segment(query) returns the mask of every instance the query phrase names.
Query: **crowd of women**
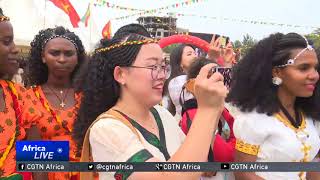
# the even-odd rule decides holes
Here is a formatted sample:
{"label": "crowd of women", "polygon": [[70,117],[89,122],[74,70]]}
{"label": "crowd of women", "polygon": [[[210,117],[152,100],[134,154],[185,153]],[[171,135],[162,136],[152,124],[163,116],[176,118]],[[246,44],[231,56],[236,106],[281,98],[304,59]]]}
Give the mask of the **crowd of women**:
{"label": "crowd of women", "polygon": [[[320,145],[319,55],[308,39],[296,33],[275,33],[259,41],[238,63],[234,64],[236,56],[230,43],[226,46],[221,46],[219,38],[212,38],[207,57],[197,57],[194,45],[182,44],[172,51],[169,62],[164,58],[162,49],[143,26],[136,24],[131,24],[121,27],[111,39],[101,39],[93,53],[88,56],[79,37],[74,33],[61,26],[42,30],[34,37],[24,72],[24,86],[10,81],[18,68],[18,50],[14,42],[13,28],[8,17],[0,10],[0,179],[41,179],[59,180],[66,179],[189,179],[253,179],[289,180],[300,179],[320,179],[320,172],[237,172],[233,173],[213,172],[128,172],[123,171],[96,173],[65,172],[41,173],[16,172],[15,142],[19,140],[64,140],[70,143],[70,161],[119,162],[280,162],[310,162],[318,160]],[[168,103],[161,103],[164,99],[168,99]],[[169,104],[164,107],[158,104]]]}

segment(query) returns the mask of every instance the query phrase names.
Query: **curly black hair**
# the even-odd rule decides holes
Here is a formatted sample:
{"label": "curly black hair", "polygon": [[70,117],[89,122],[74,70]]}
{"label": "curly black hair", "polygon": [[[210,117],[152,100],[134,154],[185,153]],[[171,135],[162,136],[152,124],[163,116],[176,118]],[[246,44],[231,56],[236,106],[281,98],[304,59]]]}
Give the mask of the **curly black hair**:
{"label": "curly black hair", "polygon": [[[306,41],[302,36],[296,33],[290,33],[286,34],[276,33],[260,41],[253,47],[249,51],[245,57],[234,67],[231,89],[226,100],[227,101],[240,108],[241,111],[248,112],[255,110],[259,113],[264,113],[270,116],[275,113],[280,111],[280,102],[277,95],[277,86],[272,85],[272,69],[276,66],[285,64],[290,57],[292,50],[298,48],[306,48]],[[297,97],[295,104],[295,106],[303,110],[306,115],[312,117],[313,119],[320,120],[319,111],[320,107],[319,100],[319,82],[317,82],[313,96],[307,98]],[[313,42],[309,42],[310,45]]]}
{"label": "curly black hair", "polygon": [[[134,45],[129,45],[123,46],[106,51],[100,52],[95,51],[90,60],[88,66],[88,73],[85,80],[83,88],[83,97],[76,121],[74,124],[73,138],[75,139],[79,148],[81,149],[82,144],[85,133],[88,128],[93,121],[102,113],[106,111],[115,105],[120,95],[120,87],[118,82],[114,78],[113,73],[116,66],[129,66],[133,64],[141,48],[142,44],[136,44]],[[128,41],[137,41],[146,39],[146,37],[136,34],[130,34],[123,38],[102,39],[98,49],[110,46],[121,42]]]}
{"label": "curly black hair", "polygon": [[42,55],[44,47],[46,40],[55,35],[62,35],[67,37],[74,41],[77,46],[78,63],[75,68],[71,75],[72,80],[74,83],[74,78],[78,72],[80,68],[86,59],[86,55],[84,47],[81,40],[76,34],[61,26],[53,28],[48,28],[40,31],[35,37],[31,43],[30,42],[31,47],[28,58],[28,62],[26,72],[28,78],[27,82],[27,86],[40,85],[46,83],[48,78],[48,69],[47,65],[42,62]]}

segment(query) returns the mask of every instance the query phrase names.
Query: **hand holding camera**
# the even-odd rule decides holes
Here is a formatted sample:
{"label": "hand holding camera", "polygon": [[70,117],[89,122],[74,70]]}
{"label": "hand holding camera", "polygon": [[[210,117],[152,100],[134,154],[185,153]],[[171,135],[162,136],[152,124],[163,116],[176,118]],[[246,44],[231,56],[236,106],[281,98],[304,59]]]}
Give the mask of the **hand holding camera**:
{"label": "hand holding camera", "polygon": [[198,107],[209,108],[223,108],[224,104],[225,98],[227,95],[228,91],[226,86],[224,86],[223,81],[224,80],[223,76],[219,73],[213,73],[212,75],[213,68],[216,69],[216,64],[208,64],[201,68],[201,69],[197,77],[195,78],[194,83],[194,93],[193,93],[196,98],[198,103]]}
{"label": "hand holding camera", "polygon": [[[228,88],[230,87],[231,79],[231,75],[232,69],[230,68],[214,66],[211,69],[208,73],[207,77],[210,78],[215,72],[219,72],[223,77],[223,84]],[[184,86],[188,92],[194,94],[194,89],[195,79],[189,79],[185,85]]]}

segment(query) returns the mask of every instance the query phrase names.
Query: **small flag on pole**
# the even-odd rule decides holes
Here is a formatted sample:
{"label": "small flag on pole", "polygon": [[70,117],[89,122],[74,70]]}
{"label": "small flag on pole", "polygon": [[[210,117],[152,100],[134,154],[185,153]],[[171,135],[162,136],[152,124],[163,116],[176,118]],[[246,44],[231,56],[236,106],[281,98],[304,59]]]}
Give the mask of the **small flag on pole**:
{"label": "small flag on pole", "polygon": [[102,37],[105,38],[111,39],[111,21],[109,20],[107,24],[103,27],[102,32]]}
{"label": "small flag on pole", "polygon": [[91,2],[90,4],[89,2],[88,7],[85,14],[84,15],[81,19],[81,23],[82,21],[85,25],[86,28],[88,26],[88,22],[91,14],[90,6]]}

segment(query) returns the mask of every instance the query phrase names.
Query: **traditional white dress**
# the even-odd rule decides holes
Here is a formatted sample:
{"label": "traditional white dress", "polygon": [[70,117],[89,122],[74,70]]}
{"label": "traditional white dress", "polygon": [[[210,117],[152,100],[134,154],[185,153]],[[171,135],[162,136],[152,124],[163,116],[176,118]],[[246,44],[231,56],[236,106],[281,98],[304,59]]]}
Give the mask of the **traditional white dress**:
{"label": "traditional white dress", "polygon": [[[139,137],[127,126],[120,121],[108,118],[109,119],[102,119],[95,123],[90,131],[89,139],[92,150],[92,154],[94,162],[144,162],[153,157],[155,157],[161,161],[166,161],[176,152],[184,140],[185,136],[171,114],[167,110],[160,106],[156,106],[151,111],[157,122],[159,129],[159,134],[160,140],[154,135],[138,125],[138,124],[133,123],[133,125],[137,130]],[[116,176],[122,176],[125,180],[131,173],[122,172],[99,173],[100,179],[115,179]]]}
{"label": "traditional white dress", "polygon": [[[286,119],[277,114],[270,116],[252,111],[254,112],[246,113],[242,112],[236,115],[233,130],[237,139],[236,148],[237,150],[248,154],[257,156],[257,162],[308,162],[313,161],[320,148],[320,140],[319,135],[312,119],[307,117],[301,116],[303,117],[301,127],[296,128]],[[257,175],[265,179],[272,180],[291,180],[306,179],[306,172],[256,172]]]}
{"label": "traditional white dress", "polygon": [[[174,119],[174,117],[164,108],[158,105],[151,110],[157,122],[159,129],[160,140],[154,135],[135,123],[132,124],[137,130],[139,137],[127,126],[121,122],[117,120],[109,118],[103,119],[100,120],[93,125],[90,131],[89,139],[92,151],[92,154],[94,162],[144,162],[153,157],[154,157],[164,162],[167,160],[176,152],[183,142],[186,137]],[[119,172],[99,172],[99,179],[114,179],[118,176],[123,177],[121,178],[126,179],[132,174],[130,173],[118,171]],[[216,180],[233,179],[233,175],[229,173],[227,174],[223,172],[218,172],[217,175],[209,178],[201,178],[208,180]]]}
{"label": "traditional white dress", "polygon": [[[172,102],[175,106],[176,113],[174,117],[178,123],[181,119],[181,113],[182,109],[179,99],[180,101],[180,96],[182,89],[183,85],[186,83],[187,79],[187,75],[181,75],[171,79],[171,80],[168,85],[168,90],[170,98],[171,98]],[[193,98],[195,97],[190,93],[185,90],[183,98],[185,101]]]}

